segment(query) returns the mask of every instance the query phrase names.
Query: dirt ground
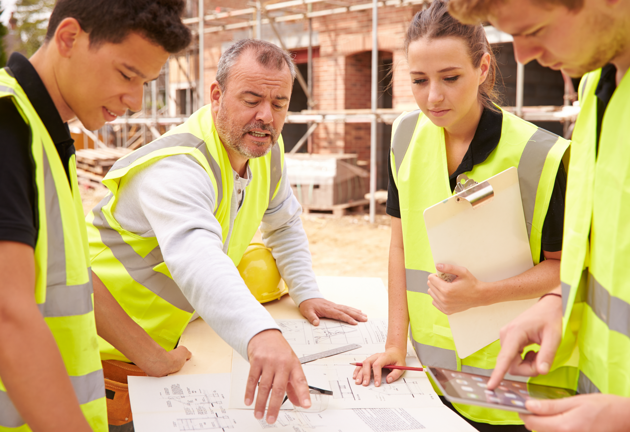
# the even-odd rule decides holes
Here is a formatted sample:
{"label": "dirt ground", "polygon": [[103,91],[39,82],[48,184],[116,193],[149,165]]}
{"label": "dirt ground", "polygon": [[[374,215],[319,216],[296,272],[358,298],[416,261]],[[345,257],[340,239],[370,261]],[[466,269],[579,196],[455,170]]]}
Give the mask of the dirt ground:
{"label": "dirt ground", "polygon": [[[309,246],[312,254],[314,271],[318,276],[334,276],[379,277],[387,287],[387,269],[389,245],[391,230],[389,216],[384,215],[384,205],[379,205],[375,224],[370,224],[368,214],[354,214],[341,217],[337,217],[324,213],[313,213],[301,216],[309,242]],[[105,190],[95,191],[89,190],[82,194],[85,213],[89,212],[105,195]]]}
{"label": "dirt ground", "polygon": [[376,215],[376,224],[370,224],[368,215],[350,215],[336,218],[329,215],[317,215],[311,214],[301,216],[304,225],[313,259],[313,267],[317,275],[328,276],[380,277],[387,287],[387,274],[388,256],[391,230],[389,216],[383,215]]}

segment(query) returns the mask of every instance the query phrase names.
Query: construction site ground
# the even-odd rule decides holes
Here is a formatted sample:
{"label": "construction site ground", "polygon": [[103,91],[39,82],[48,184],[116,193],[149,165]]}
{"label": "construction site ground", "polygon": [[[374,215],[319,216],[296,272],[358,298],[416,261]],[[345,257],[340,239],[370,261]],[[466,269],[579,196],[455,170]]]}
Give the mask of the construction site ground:
{"label": "construction site ground", "polygon": [[[313,213],[302,216],[303,225],[308,238],[313,260],[313,267],[317,276],[377,277],[382,279],[383,283],[387,286],[387,275],[388,255],[391,229],[389,217],[384,214],[384,205],[380,203],[377,207],[376,224],[370,224],[367,212],[351,214],[339,217],[326,213]],[[105,189],[89,189],[82,193],[84,210],[87,214],[105,195]],[[260,241],[260,233],[256,234],[254,241]]]}

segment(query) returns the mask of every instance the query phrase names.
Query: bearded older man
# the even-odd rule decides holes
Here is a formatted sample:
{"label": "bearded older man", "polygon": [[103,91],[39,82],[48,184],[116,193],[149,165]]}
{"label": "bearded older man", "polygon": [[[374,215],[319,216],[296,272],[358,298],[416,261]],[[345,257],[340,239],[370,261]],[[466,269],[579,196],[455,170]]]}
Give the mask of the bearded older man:
{"label": "bearded older man", "polygon": [[93,271],[130,317],[109,316],[107,297],[98,295],[104,288],[97,280],[95,304],[97,316],[110,318],[98,326],[101,339],[101,358],[128,361],[149,355],[157,343],[166,352],[173,350],[188,322],[198,313],[221,337],[251,363],[245,403],[251,404],[258,383],[255,417],[262,419],[268,397],[270,401],[266,422],[274,423],[285,391],[296,405],[310,406],[307,384],[299,362],[273,319],[248,290],[236,267],[259,226],[266,246],[270,248],[291,295],[303,315],[317,326],[320,317],[334,318],[353,324],[368,319],[361,311],[332,303],[322,298],[315,281],[308,244],[300,219],[301,208],[291,191],[286,172],[281,132],[288,109],[295,72],[291,59],[283,50],[268,42],[246,39],[233,44],[221,57],[215,82],[210,86],[211,104],[194,113],[184,124],[117,162],[103,181],[111,191],[87,218]]}

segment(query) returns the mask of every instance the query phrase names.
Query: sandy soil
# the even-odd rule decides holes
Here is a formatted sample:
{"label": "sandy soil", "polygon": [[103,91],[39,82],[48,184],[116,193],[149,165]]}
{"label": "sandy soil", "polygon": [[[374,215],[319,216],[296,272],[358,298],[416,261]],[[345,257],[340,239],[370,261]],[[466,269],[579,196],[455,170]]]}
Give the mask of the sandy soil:
{"label": "sandy soil", "polygon": [[310,215],[302,215],[303,224],[309,240],[309,245],[313,258],[313,267],[317,275],[330,276],[380,277],[387,287],[387,274],[388,256],[391,230],[389,216],[383,215],[376,215],[376,224],[370,224],[367,215],[353,215],[337,218],[327,215]]}
{"label": "sandy soil", "polygon": [[[303,225],[307,235],[313,259],[313,267],[317,275],[328,276],[380,277],[387,287],[387,271],[389,244],[391,232],[389,216],[384,215],[382,204],[378,210],[375,224],[369,224],[368,214],[360,214],[337,217],[323,213],[315,213],[302,216]],[[96,191],[89,190],[82,193],[84,208],[86,214],[106,195],[106,189]],[[255,239],[260,239],[259,233]]]}

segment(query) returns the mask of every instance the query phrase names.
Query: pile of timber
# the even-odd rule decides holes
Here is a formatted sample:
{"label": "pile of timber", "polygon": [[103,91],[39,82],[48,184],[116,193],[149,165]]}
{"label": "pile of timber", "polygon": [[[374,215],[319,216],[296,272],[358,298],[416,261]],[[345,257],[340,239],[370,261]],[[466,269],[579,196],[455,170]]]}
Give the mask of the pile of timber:
{"label": "pile of timber", "polygon": [[117,160],[132,151],[127,148],[100,148],[98,149],[80,149],[76,151],[77,169],[77,173],[79,185],[85,189],[96,189],[103,188],[101,181]]}

